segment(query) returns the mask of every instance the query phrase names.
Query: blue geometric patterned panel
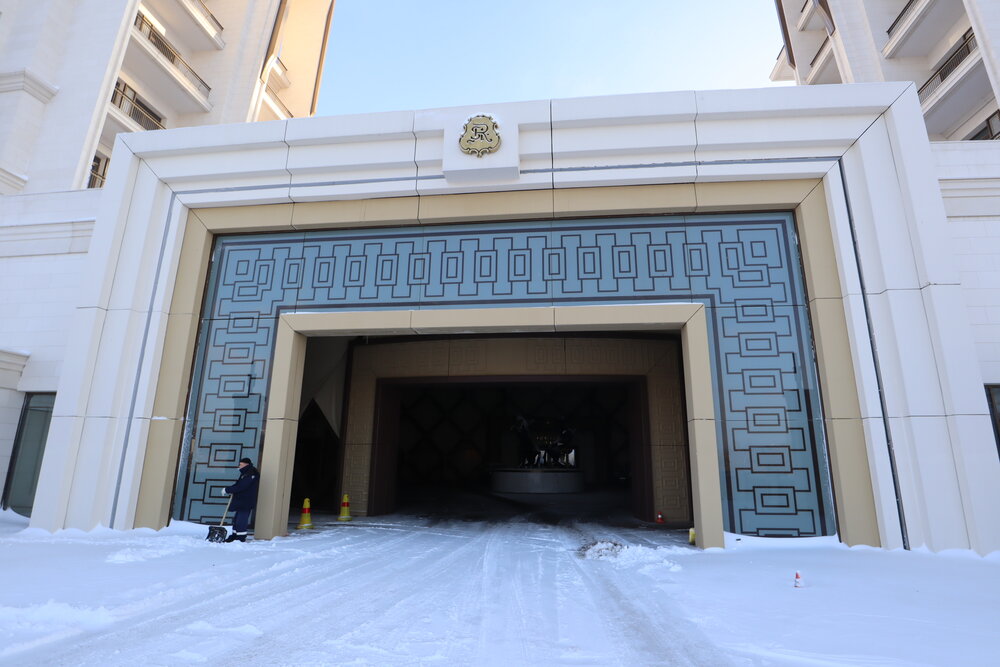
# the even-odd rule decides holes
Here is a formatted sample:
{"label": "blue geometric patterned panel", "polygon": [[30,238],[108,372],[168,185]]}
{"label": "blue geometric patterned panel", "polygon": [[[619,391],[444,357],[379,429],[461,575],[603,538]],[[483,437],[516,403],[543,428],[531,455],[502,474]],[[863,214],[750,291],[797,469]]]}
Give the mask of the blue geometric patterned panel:
{"label": "blue geometric patterned panel", "polygon": [[835,533],[836,528],[811,335],[794,224],[790,214],[743,214],[735,215],[667,216],[481,224],[227,236],[216,239],[199,337],[174,510],[175,517],[196,521],[217,519],[223,506],[217,489],[232,482],[234,462],[246,455],[259,462],[277,317],[283,312],[312,311],[612,304],[626,302],[701,302],[707,308],[714,380],[726,529],[743,534],[805,536]]}

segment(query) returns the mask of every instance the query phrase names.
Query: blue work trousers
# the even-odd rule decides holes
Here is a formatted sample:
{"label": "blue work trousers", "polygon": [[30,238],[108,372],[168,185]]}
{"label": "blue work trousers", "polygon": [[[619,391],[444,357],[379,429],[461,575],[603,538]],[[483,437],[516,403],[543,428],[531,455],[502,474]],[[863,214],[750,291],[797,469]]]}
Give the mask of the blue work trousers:
{"label": "blue work trousers", "polygon": [[233,523],[233,529],[236,534],[244,534],[247,532],[250,521],[251,514],[253,510],[249,509],[244,510],[236,510],[234,514]]}

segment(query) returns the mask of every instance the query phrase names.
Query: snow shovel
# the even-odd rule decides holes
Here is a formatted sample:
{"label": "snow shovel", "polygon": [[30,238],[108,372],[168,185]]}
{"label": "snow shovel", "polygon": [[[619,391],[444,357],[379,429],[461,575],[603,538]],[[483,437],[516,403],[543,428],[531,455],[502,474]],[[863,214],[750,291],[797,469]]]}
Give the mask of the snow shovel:
{"label": "snow shovel", "polygon": [[227,537],[227,531],[223,524],[232,499],[232,495],[230,495],[226,508],[223,513],[218,526],[209,526],[208,534],[206,538],[209,541],[215,543],[223,543]]}

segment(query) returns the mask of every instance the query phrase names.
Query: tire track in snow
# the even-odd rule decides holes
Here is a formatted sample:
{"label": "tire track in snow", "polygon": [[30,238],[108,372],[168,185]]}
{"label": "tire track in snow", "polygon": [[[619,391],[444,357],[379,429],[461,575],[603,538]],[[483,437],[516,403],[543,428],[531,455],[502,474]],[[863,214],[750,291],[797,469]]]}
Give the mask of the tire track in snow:
{"label": "tire track in snow", "polygon": [[[619,577],[611,563],[580,561],[576,549],[595,534],[620,536],[599,526],[532,522],[528,516],[495,523],[438,522],[430,529],[419,521],[339,527],[274,542],[247,545],[246,556],[223,568],[163,583],[164,590],[152,598],[113,609],[119,624],[108,630],[49,645],[47,650],[18,655],[28,665],[180,664],[247,665],[282,664],[415,664],[440,665],[617,664],[727,664],[727,657],[703,637],[662,594],[652,594],[650,578],[635,571]],[[233,585],[242,572],[253,572],[254,581]],[[219,547],[239,551],[240,544]],[[193,621],[215,617],[219,622]]]}
{"label": "tire track in snow", "polygon": [[[603,647],[610,645],[604,629],[587,622],[587,617],[594,613],[589,598],[582,590],[578,578],[566,575],[574,571],[565,562],[567,558],[561,528],[523,520],[506,524],[498,533],[488,556],[491,565],[485,573],[487,589],[494,595],[487,605],[490,615],[483,624],[477,657],[464,664],[483,665],[516,665],[537,664],[539,655],[556,652],[560,663],[602,665],[613,663],[611,656]],[[567,607],[559,603],[565,599],[573,600]]]}
{"label": "tire track in snow", "polygon": [[[284,585],[286,591],[301,591],[312,583],[301,576],[308,563],[339,555],[354,542],[363,542],[369,555],[394,552],[404,543],[413,539],[413,533],[398,532],[388,533],[393,536],[383,541],[364,540],[362,536],[345,532],[345,543],[334,542],[331,547],[319,552],[288,548],[284,543],[233,564],[234,570],[271,572],[276,575],[265,588],[253,583],[234,587],[233,582],[239,576],[227,577],[188,575],[184,577],[185,583],[180,590],[172,588],[159,595],[112,610],[117,624],[106,631],[84,635],[82,631],[69,638],[62,637],[37,649],[13,656],[35,665],[95,665],[120,664],[124,657],[119,649],[111,657],[103,654],[101,647],[109,643],[124,646],[135,645],[138,637],[146,634],[153,641],[167,633],[183,627],[202,610],[215,606],[227,625],[234,614],[229,613],[246,607],[255,608],[261,600],[271,597],[271,590]],[[367,563],[360,562],[339,569],[341,576],[363,569]],[[141,645],[134,664],[150,664],[150,656],[143,651]],[[218,548],[241,549],[243,545],[219,545]],[[290,560],[274,560],[277,556],[294,554]],[[71,649],[64,646],[71,641],[75,644]],[[272,561],[271,567],[260,567]],[[175,664],[168,661],[154,664]],[[310,536],[307,540],[315,540],[317,536]]]}
{"label": "tire track in snow", "polygon": [[[475,640],[467,628],[480,618],[483,592],[481,575],[483,543],[492,539],[492,532],[482,525],[473,524],[463,526],[467,541],[442,557],[430,551],[413,558],[402,567],[403,582],[390,594],[369,601],[357,611],[362,620],[354,628],[327,642],[333,647],[347,647],[362,653],[370,648],[371,639],[395,631],[402,634],[397,651],[391,656],[393,664],[412,663],[418,660],[446,664],[461,664],[462,655],[468,655]],[[474,526],[477,531],[469,537],[468,532]],[[413,630],[414,620],[423,621]],[[395,572],[382,577],[396,577]]]}
{"label": "tire track in snow", "polygon": [[[408,631],[414,619],[440,611],[442,604],[456,600],[466,600],[470,597],[446,590],[438,593],[439,582],[448,582],[451,574],[466,560],[469,553],[478,550],[477,542],[484,539],[482,531],[470,538],[466,526],[463,535],[450,535],[460,543],[441,543],[441,534],[430,535],[423,533],[415,535],[419,542],[427,542],[426,548],[417,548],[418,555],[407,558],[395,556],[387,561],[373,560],[364,555],[366,565],[371,571],[346,587],[335,572],[313,582],[320,588],[325,581],[336,581],[339,585],[298,606],[296,617],[287,621],[293,628],[292,633],[274,633],[268,640],[272,651],[276,646],[281,654],[296,656],[290,663],[335,664],[348,661],[343,654],[344,649],[353,653],[355,659],[369,659],[375,661],[367,664],[414,662],[413,652],[429,647],[433,649],[428,659],[443,658],[437,646],[438,636],[434,634],[403,638],[400,650],[373,649],[368,638],[379,638],[383,643],[386,636]],[[322,633],[315,636],[325,636],[326,649],[304,649],[300,642],[284,638],[296,635],[295,630],[302,630],[302,620],[297,616],[321,618],[335,608],[346,611],[341,628],[321,628]],[[248,664],[243,658],[232,663]]]}
{"label": "tire track in snow", "polygon": [[[513,664],[528,664],[527,657],[523,644],[512,646],[497,645],[498,641],[512,643],[510,638],[524,635],[513,633],[508,627],[495,627],[506,625],[503,600],[506,595],[513,595],[517,618],[521,621],[521,629],[523,634],[523,604],[518,591],[520,587],[516,582],[511,583],[502,571],[502,564],[511,561],[510,555],[503,547],[511,542],[512,525],[519,526],[521,521],[513,521],[506,525],[497,527],[486,543],[482,557],[482,573],[483,589],[493,591],[494,599],[483,598],[484,614],[478,632],[479,638],[477,656],[479,664],[490,665],[489,659],[508,661],[514,657],[509,654],[517,652],[519,660],[515,660]],[[483,647],[490,647],[484,656]]]}
{"label": "tire track in snow", "polygon": [[[686,619],[677,603],[671,604],[668,594],[661,591],[659,595],[649,595],[649,589],[653,583],[647,576],[633,570],[632,577],[610,576],[615,561],[587,561],[576,557],[571,561],[590,591],[599,613],[610,629],[609,634],[619,646],[620,664],[637,665],[712,665],[716,667],[733,664],[728,653],[719,647],[691,622]],[[587,531],[575,524],[568,527],[567,535],[585,536],[586,541],[576,547],[595,540],[593,525]],[[601,539],[616,537],[626,545],[631,541],[619,533],[601,528]]]}
{"label": "tire track in snow", "polygon": [[[289,561],[274,563],[269,570],[281,569],[279,575],[265,587],[245,586],[223,593],[212,603],[195,603],[180,611],[153,614],[125,637],[125,644],[143,644],[135,633],[149,629],[149,643],[162,642],[165,635],[177,642],[181,650],[173,661],[170,656],[160,657],[156,664],[180,664],[195,661],[198,656],[209,659],[214,664],[227,664],[221,653],[235,641],[224,630],[210,642],[198,637],[188,638],[185,647],[185,630],[193,616],[203,615],[206,604],[214,604],[226,626],[255,628],[262,624],[269,629],[259,641],[266,641],[272,654],[275,645],[287,644],[288,656],[303,649],[297,641],[287,642],[282,637],[301,637],[310,619],[324,617],[344,599],[351,598],[358,601],[354,613],[377,615],[375,609],[364,609],[375,600],[392,600],[391,596],[372,595],[373,590],[387,590],[391,579],[397,578],[408,568],[414,571],[413,562],[398,558],[399,554],[410,551],[425,552],[421,559],[438,570],[446,567],[448,560],[461,557],[462,553],[451,553],[449,539],[442,542],[441,537],[463,540],[461,533],[449,535],[438,531],[428,534],[412,526],[410,532],[393,531],[389,540],[367,541],[365,549],[327,569],[315,566],[344,555],[342,545],[316,553],[306,553]],[[82,645],[64,658],[58,658],[45,664],[105,664],[109,658],[115,664],[134,660],[139,664],[150,664],[147,651],[141,648],[131,651],[134,655],[125,660],[122,650],[107,658],[88,652],[87,662],[80,662],[78,650],[88,648]],[[254,664],[251,649],[233,663]],[[109,638],[106,634],[89,642],[95,645],[106,644]],[[383,565],[374,576],[370,570],[379,562]],[[427,579],[421,576],[413,585],[418,588]],[[246,643],[247,637],[235,636],[236,643]],[[320,636],[330,628],[314,628]],[[419,542],[427,542],[429,547],[421,549]],[[396,600],[393,605],[402,604],[403,600]]]}

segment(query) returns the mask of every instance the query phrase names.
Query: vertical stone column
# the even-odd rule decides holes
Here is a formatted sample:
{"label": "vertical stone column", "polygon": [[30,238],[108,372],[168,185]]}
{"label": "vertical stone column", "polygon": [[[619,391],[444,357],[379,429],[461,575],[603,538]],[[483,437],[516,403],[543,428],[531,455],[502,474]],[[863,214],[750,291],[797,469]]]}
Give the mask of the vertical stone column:
{"label": "vertical stone column", "polygon": [[881,30],[881,37],[885,36],[885,28],[872,24],[870,13],[874,10],[861,0],[829,0],[830,9],[837,28],[833,37],[834,42],[840,46],[839,53],[844,58],[838,58],[843,83],[855,83],[884,81],[885,77],[883,72],[879,41],[876,37],[876,31]]}
{"label": "vertical stone column", "polygon": [[1000,4],[992,0],[963,0],[975,35],[978,46],[983,58],[995,97],[1000,99]]}

